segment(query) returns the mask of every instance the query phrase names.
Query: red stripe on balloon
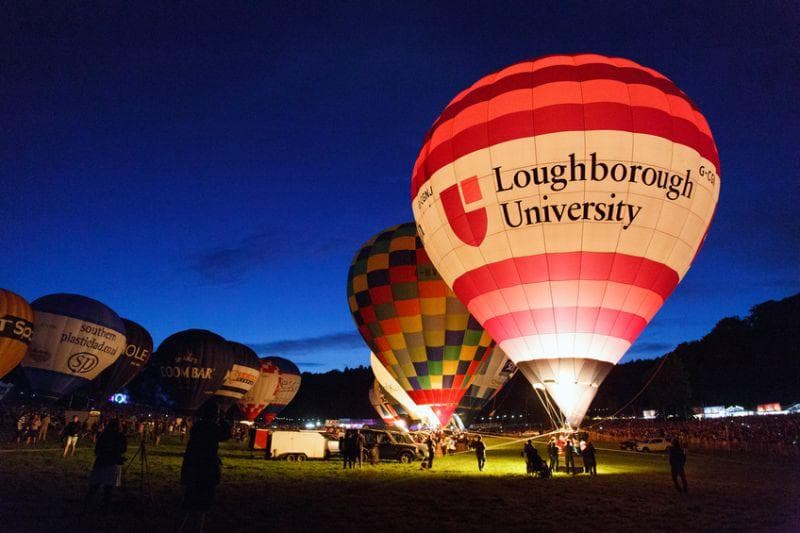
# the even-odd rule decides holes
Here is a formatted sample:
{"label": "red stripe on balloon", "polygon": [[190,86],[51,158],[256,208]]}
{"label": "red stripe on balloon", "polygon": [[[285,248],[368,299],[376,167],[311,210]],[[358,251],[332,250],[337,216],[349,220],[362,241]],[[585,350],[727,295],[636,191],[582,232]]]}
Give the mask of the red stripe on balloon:
{"label": "red stripe on balloon", "polygon": [[434,123],[426,136],[425,141],[431,138],[438,127],[470,106],[486,101],[511,91],[525,89],[531,89],[555,82],[583,82],[595,80],[610,80],[630,84],[646,85],[684,100],[695,111],[699,111],[691,99],[668,79],[655,76],[641,69],[632,67],[619,67],[610,63],[592,63],[581,65],[561,65],[546,67],[530,72],[524,72],[508,75],[488,85],[483,85],[468,91],[457,101],[451,102]]}
{"label": "red stripe on balloon", "polygon": [[672,293],[679,281],[677,272],[665,264],[641,257],[611,252],[586,252],[580,251],[543,254],[521,257],[513,257],[500,261],[486,264],[463,274],[456,279],[453,285],[453,290],[460,300],[468,306],[475,297],[495,290],[524,284],[548,281],[581,280],[605,280],[635,286],[653,291],[665,299]]}
{"label": "red stripe on balloon", "polygon": [[549,334],[563,334],[590,333],[623,339],[632,343],[647,325],[647,320],[639,315],[618,310],[599,307],[558,307],[550,309],[536,309],[514,312],[493,317],[484,323],[485,329],[499,342],[521,337]]}
{"label": "red stripe on balloon", "polygon": [[[575,131],[613,130],[654,135],[694,149],[719,169],[719,159],[713,139],[701,132],[694,123],[658,109],[617,103],[592,103],[588,104],[563,104],[535,109],[531,112],[518,112],[502,116],[490,121],[467,128],[439,145],[421,158],[416,166],[412,180],[412,198],[416,197],[417,193],[436,171],[466,155],[502,142],[552,133]],[[533,121],[529,120],[532,113]]]}
{"label": "red stripe on balloon", "polygon": [[457,404],[467,390],[462,388],[457,389],[453,388],[447,389],[412,390],[406,392],[417,405],[436,405]]}
{"label": "red stripe on balloon", "polygon": [[424,406],[431,406],[434,412],[439,411],[438,416],[440,421],[443,425],[447,424],[452,415],[465,393],[467,389],[437,389],[433,390],[419,390],[407,391],[408,395],[417,405]]}

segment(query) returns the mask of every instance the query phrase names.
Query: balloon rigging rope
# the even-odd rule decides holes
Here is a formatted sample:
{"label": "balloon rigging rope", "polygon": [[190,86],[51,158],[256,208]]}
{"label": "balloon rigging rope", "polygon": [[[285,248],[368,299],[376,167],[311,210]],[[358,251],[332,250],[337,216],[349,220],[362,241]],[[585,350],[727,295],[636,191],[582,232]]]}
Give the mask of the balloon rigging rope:
{"label": "balloon rigging rope", "polygon": [[[616,416],[636,400],[650,385],[661,370],[671,353],[671,352],[664,356],[649,378],[635,395],[626,403],[607,418],[612,418]],[[590,425],[586,428],[592,428],[602,423],[602,421],[598,421]]]}
{"label": "balloon rigging rope", "polygon": [[[662,357],[658,365],[647,380],[635,395],[607,418],[613,418],[633,403],[650,385],[660,372],[663,366],[671,354],[671,352]],[[536,394],[551,422],[557,429],[553,431],[537,437],[536,438],[546,435],[550,435],[561,432],[563,429],[558,429],[559,423],[563,427],[563,417],[556,417],[550,411],[552,405],[547,398],[546,392],[544,392],[545,396],[545,400],[543,400],[538,391],[534,388]],[[505,395],[499,403],[493,410],[494,412],[501,407],[510,395],[510,393]],[[589,429],[603,423],[600,420],[587,426],[585,429]],[[526,437],[515,442],[519,442],[528,438]]]}

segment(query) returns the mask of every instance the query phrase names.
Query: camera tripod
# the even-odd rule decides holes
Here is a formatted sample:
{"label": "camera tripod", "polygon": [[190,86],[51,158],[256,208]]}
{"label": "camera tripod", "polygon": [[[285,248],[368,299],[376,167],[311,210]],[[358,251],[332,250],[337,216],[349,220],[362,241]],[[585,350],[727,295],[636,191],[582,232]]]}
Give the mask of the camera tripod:
{"label": "camera tripod", "polygon": [[146,442],[147,438],[147,434],[143,434],[141,438],[140,443],[136,451],[129,461],[125,468],[126,471],[135,461],[138,456],[140,465],[139,474],[139,488],[140,496],[146,495],[147,501],[152,501],[152,496],[149,478],[149,467]]}

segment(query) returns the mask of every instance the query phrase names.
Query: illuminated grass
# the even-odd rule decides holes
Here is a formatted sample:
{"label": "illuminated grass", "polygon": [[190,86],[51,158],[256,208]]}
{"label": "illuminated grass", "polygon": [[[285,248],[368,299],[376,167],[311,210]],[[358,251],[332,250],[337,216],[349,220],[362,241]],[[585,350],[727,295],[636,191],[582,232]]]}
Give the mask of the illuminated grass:
{"label": "illuminated grass", "polygon": [[[390,463],[344,472],[339,461],[295,463],[266,461],[234,444],[225,444],[223,478],[214,510],[208,518],[208,531],[349,529],[439,531],[484,529],[511,530],[539,529],[620,530],[796,529],[800,527],[798,463],[772,459],[759,463],[745,458],[690,455],[687,471],[690,485],[689,497],[677,493],[672,487],[665,455],[598,450],[599,477],[558,475],[549,481],[525,477],[520,443],[495,449],[506,441],[491,439],[486,471],[479,473],[472,453],[436,459],[433,471],[420,471],[419,466]],[[86,443],[74,458],[63,460],[58,451],[0,453],[0,531],[73,531],[78,530],[173,531],[179,521],[181,445],[172,441],[149,453],[152,504],[138,494],[138,463],[130,467],[110,513],[81,520],[77,518],[93,457]]]}

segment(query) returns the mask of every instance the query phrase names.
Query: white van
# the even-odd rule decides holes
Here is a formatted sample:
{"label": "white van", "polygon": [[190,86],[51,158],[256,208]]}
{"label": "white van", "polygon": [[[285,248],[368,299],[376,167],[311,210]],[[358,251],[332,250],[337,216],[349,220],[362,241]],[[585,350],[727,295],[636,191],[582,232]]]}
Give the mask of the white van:
{"label": "white van", "polygon": [[284,459],[290,461],[303,461],[307,459],[326,459],[338,453],[338,442],[319,431],[290,431],[276,430],[270,431],[267,441],[268,457],[275,459]]}

